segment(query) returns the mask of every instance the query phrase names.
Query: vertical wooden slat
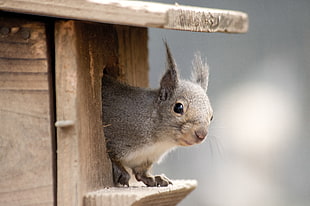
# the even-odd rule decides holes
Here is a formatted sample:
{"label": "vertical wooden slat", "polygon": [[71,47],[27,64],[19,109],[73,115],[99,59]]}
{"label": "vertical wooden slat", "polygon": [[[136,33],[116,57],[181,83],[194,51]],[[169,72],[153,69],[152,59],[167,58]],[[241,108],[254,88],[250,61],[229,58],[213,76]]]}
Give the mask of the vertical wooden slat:
{"label": "vertical wooden slat", "polygon": [[110,162],[106,154],[101,115],[101,81],[103,68],[109,64],[113,64],[116,53],[115,35],[111,34],[112,26],[108,26],[96,24],[89,24],[73,21],[61,21],[56,23],[55,31],[56,69],[56,95],[57,121],[68,120],[72,120],[75,124],[69,128],[57,128],[58,161],[58,205],[82,205],[82,199],[85,192],[112,185],[111,168]]}
{"label": "vertical wooden slat", "polygon": [[148,37],[147,28],[136,27],[126,26],[122,26],[116,25],[115,27],[117,32],[119,45],[119,67],[121,71],[122,77],[122,81],[134,86],[144,87],[145,88],[149,86],[149,79],[148,75],[149,70],[148,61],[148,50],[147,45]]}
{"label": "vertical wooden slat", "polygon": [[54,205],[53,182],[53,160],[52,141],[53,137],[51,125],[52,116],[51,107],[52,101],[50,97],[52,90],[49,83],[49,79],[51,76],[49,65],[50,57],[47,51],[48,46],[46,24],[40,22],[28,20],[24,18],[14,18],[8,15],[0,16],[0,166],[0,205]]}
{"label": "vertical wooden slat", "polygon": [[[58,205],[82,205],[83,197],[87,192],[94,191],[103,187],[112,185],[112,172],[110,162],[106,152],[102,123],[101,92],[101,82],[103,70],[113,76],[128,83],[143,86],[147,85],[148,66],[147,65],[147,33],[146,29],[133,28],[127,27],[117,27],[107,24],[100,24],[86,23],[75,21],[60,21],[56,23],[55,32],[56,60],[56,93],[57,121],[68,120],[74,122],[73,126],[57,129],[58,161]],[[139,77],[143,77],[142,81]]]}

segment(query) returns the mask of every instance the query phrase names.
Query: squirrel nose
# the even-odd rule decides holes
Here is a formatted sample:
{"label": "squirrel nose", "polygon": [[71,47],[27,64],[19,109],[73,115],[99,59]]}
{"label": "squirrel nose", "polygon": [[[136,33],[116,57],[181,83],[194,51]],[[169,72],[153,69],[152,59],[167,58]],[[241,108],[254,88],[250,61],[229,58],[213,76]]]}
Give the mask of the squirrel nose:
{"label": "squirrel nose", "polygon": [[196,137],[201,140],[205,139],[206,135],[207,137],[208,132],[206,128],[200,128],[196,130],[195,133]]}

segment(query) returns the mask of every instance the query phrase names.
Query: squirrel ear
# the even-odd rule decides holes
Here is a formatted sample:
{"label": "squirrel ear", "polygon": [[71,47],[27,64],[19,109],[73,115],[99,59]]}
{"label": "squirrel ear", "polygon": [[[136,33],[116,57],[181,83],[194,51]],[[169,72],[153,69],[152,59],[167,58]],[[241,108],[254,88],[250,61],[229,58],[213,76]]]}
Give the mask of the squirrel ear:
{"label": "squirrel ear", "polygon": [[198,51],[195,55],[194,59],[192,62],[192,81],[198,84],[207,92],[209,73],[209,68],[206,62],[207,61],[202,61],[201,55]]}
{"label": "squirrel ear", "polygon": [[167,70],[163,77],[162,78],[160,83],[159,100],[164,101],[170,98],[173,94],[175,89],[176,89],[178,82],[178,74],[176,64],[171,54],[170,50],[166,41],[164,41],[164,42],[166,49],[167,60],[166,65]]}

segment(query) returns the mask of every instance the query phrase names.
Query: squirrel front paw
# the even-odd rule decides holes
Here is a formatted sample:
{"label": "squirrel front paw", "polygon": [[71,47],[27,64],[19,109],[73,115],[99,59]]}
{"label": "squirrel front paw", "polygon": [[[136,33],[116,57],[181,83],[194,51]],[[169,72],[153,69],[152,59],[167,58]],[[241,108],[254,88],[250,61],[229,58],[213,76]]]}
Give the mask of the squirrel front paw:
{"label": "squirrel front paw", "polygon": [[120,163],[112,161],[113,174],[113,178],[114,184],[118,184],[125,185],[129,187],[129,182],[130,176],[128,172],[126,170]]}
{"label": "squirrel front paw", "polygon": [[164,175],[159,175],[155,176],[155,181],[157,184],[157,186],[168,186],[168,185],[173,183]]}
{"label": "squirrel front paw", "polygon": [[143,175],[139,174],[136,174],[135,176],[138,181],[142,181],[143,183],[149,187],[156,187],[160,186],[161,187],[165,187],[172,183],[166,176],[162,175],[153,176],[144,174]]}

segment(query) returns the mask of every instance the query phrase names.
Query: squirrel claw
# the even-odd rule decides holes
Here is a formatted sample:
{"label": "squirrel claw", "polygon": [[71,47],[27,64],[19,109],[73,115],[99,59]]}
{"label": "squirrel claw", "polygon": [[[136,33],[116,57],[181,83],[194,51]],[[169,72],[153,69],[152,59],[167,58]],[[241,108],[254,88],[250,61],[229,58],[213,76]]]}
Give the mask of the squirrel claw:
{"label": "squirrel claw", "polygon": [[136,179],[139,181],[141,181],[146,185],[149,187],[165,187],[172,183],[168,178],[163,175],[151,176],[142,176],[136,175]]}
{"label": "squirrel claw", "polygon": [[122,185],[129,187],[129,181],[130,177],[128,173],[126,174],[121,174],[118,179],[117,183],[121,184]]}
{"label": "squirrel claw", "polygon": [[162,175],[157,175],[159,176],[155,176],[155,181],[157,185],[158,186],[165,187],[172,183],[166,176]]}
{"label": "squirrel claw", "polygon": [[129,182],[130,176],[128,172],[126,171],[124,167],[119,164],[115,162],[112,162],[113,174],[113,178],[114,184],[118,184],[118,183],[125,186],[125,185],[129,187]]}

